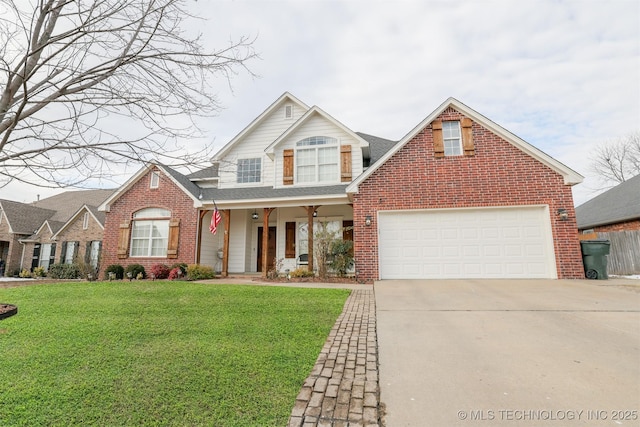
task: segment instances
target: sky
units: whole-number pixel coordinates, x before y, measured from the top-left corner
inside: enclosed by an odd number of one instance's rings
[[[640,130],[640,3],[636,0],[586,0],[576,1],[542,0],[435,1],[427,0],[273,0],[199,1],[187,0],[190,9],[205,21],[193,25],[202,30],[204,43],[214,49],[242,36],[255,37],[254,47],[261,58],[247,64],[257,78],[243,71],[232,77],[231,86],[224,80],[215,83],[224,110],[204,123],[205,139],[193,143],[194,152],[203,144],[213,145],[214,151],[222,147],[287,90],[309,106],[316,105],[352,130],[394,140],[402,138],[449,97],[453,97],[586,177],[583,183],[573,187],[575,205],[582,204],[600,192],[603,185],[590,169],[590,157],[597,145]],[[0,198],[28,202],[64,191],[17,184],[0,189]],[[120,176],[124,183],[141,165]]]

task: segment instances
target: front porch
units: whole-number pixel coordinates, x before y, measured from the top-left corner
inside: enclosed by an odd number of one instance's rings
[[[233,274],[258,273],[264,278],[271,269],[281,273],[287,270],[292,271],[301,266],[307,266],[310,270],[314,269],[313,241],[314,233],[323,226],[345,240],[352,240],[353,210],[351,204],[314,205],[270,207],[259,206],[225,207],[223,203],[217,203],[222,219],[218,225],[216,234],[212,234],[209,230],[214,207],[200,211],[199,233],[196,248],[196,262],[211,267],[223,276]]]

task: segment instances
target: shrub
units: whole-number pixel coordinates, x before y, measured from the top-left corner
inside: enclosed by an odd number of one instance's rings
[[[309,271],[306,267],[299,267],[289,273],[290,277],[295,278],[313,277],[314,276],[314,272],[313,271]]]
[[[115,279],[120,280],[124,278],[124,268],[120,265],[116,264],[114,265],[109,265],[105,270],[105,279],[109,279],[109,273],[114,273],[115,275]]]
[[[202,280],[211,279],[215,278],[215,274],[212,268],[208,266],[205,266],[197,264],[192,264],[187,267],[187,280]]]
[[[21,278],[31,278],[32,276],[31,272],[27,269],[24,269],[20,271],[19,276]]]
[[[81,272],[80,267],[76,264],[64,264],[54,264],[49,267],[48,277],[56,279],[76,279],[80,277]]]
[[[185,263],[175,263],[169,268],[172,270],[176,268],[178,268],[182,271],[182,275],[186,277],[188,265]]]
[[[179,278],[184,277],[184,275],[181,268],[179,267],[175,267],[171,269],[169,274],[168,277],[169,280],[174,280]]]
[[[150,271],[150,273],[154,279],[164,279],[168,278],[169,275],[171,270],[167,265],[163,264],[155,264],[151,266]]]
[[[46,272],[44,268],[45,267],[37,267],[33,269],[32,275],[34,278],[39,277],[44,277],[46,276]]]
[[[139,280],[145,278],[146,274],[144,266],[143,266],[139,264],[129,264],[125,269],[125,273],[128,279],[130,273],[131,273],[131,277]]]
[[[331,268],[341,277],[345,276],[348,270],[353,267],[354,263],[353,251],[353,241],[339,239],[332,242],[330,249]]]

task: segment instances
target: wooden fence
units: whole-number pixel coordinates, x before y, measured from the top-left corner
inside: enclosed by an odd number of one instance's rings
[[[607,269],[608,274],[621,275],[640,274],[640,231],[621,231],[617,232],[597,232],[597,239],[608,239],[611,243]]]

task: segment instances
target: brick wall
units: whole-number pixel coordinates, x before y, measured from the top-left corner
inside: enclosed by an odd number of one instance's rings
[[[93,241],[101,241],[103,238],[103,229],[91,214],[89,214],[88,229],[83,229],[84,217],[85,210],[76,216],[75,220],[68,225],[62,233],[58,234],[56,240],[57,244],[56,251],[56,263],[60,263],[63,255],[62,250],[62,242],[68,242],[79,241],[79,246],[78,251],[75,259],[80,262],[84,262],[86,258],[87,243]]]
[[[22,245],[17,239],[27,237],[29,236],[11,233],[6,217],[3,216],[0,222],[0,241],[7,242],[8,249],[6,253],[6,259],[2,259],[5,263],[5,275],[8,275],[19,269],[22,255]]]
[[[151,266],[158,263],[163,263],[169,265],[176,263],[184,263],[191,264],[195,263],[195,255],[197,230],[198,212],[193,206],[193,200],[174,184],[172,180],[160,171],[160,180],[159,187],[155,189],[150,188],[150,172],[141,177],[131,188],[111,204],[110,212],[106,212],[106,217],[101,261],[102,271],[108,266],[114,264],[119,264],[126,268],[127,265],[136,263],[144,266],[148,273]],[[121,223],[132,219],[134,211],[150,207],[156,207],[170,210],[173,219],[180,218],[180,227],[178,253],[178,257],[173,259],[153,257],[128,257],[124,259],[118,259],[117,254],[119,227]]]
[[[613,224],[602,226],[595,227],[592,229],[596,232],[608,232],[627,231],[631,231],[640,230],[640,219],[634,220]]]
[[[427,126],[359,186],[359,193],[354,196],[354,244],[356,256],[356,269],[360,280],[370,281],[378,279],[377,227],[376,220],[378,210],[482,207],[524,205],[549,205],[558,277],[563,278],[584,278],[571,186],[564,185],[562,176],[478,124],[474,122],[472,129],[475,148],[475,156],[458,156],[435,158],[431,126]],[[443,120],[459,120],[464,117],[452,108],[447,108],[439,118]],[[554,216],[558,208],[568,209],[569,221],[560,221]],[[365,228],[363,218],[368,215],[372,217],[373,225]]]

